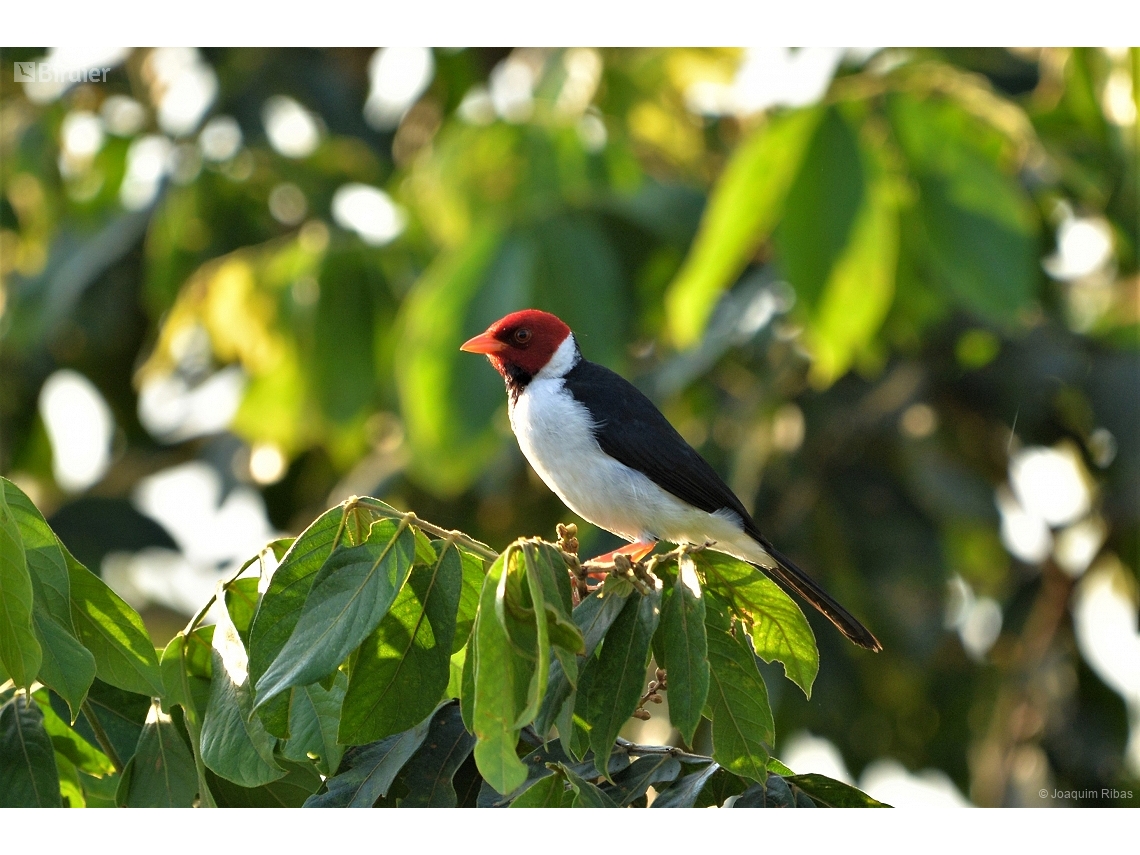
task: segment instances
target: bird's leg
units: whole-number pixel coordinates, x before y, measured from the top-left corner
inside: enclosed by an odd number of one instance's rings
[[[591,566],[606,565],[612,565],[616,563],[615,558],[619,555],[626,557],[633,563],[639,562],[655,548],[656,542],[644,543],[636,542],[594,558],[584,563]],[[594,578],[604,578],[609,572],[609,567],[605,569],[591,569],[587,574]]]

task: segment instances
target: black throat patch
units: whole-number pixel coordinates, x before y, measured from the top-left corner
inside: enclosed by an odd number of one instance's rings
[[[506,387],[512,406],[517,402],[519,396],[533,378],[531,374],[516,365],[508,364],[505,368],[504,378]]]

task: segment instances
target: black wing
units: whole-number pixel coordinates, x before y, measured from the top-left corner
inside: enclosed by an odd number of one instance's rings
[[[604,452],[629,467],[643,473],[660,487],[689,504],[709,513],[728,509],[738,514],[747,533],[758,540],[760,532],[740,501],[709,464],[680,435],[651,401],[632,384],[608,368],[581,359],[565,376],[565,386],[575,399],[588,408],[595,422],[595,436]]]
[[[776,550],[762,534],[740,501],[706,461],[686,442],[650,400],[628,381],[603,366],[582,359],[565,375],[565,385],[575,399],[588,408],[595,422],[595,436],[604,452],[629,467],[642,472],[660,487],[684,501],[709,513],[728,508],[739,515],[745,532],[759,543],[775,560],[776,566],[760,568],[787,590],[795,591],[823,614],[853,642],[872,651],[882,650],[881,644],[864,626],[789,559]]]

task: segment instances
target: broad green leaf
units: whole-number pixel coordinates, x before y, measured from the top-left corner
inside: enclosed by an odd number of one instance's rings
[[[33,628],[33,588],[22,539],[17,522],[4,497],[10,489],[17,489],[5,479],[0,494],[0,663],[18,686],[29,688],[40,668],[42,653]]]
[[[345,744],[364,744],[412,727],[434,709],[446,690],[450,674],[450,658],[457,611],[463,585],[463,569],[460,554],[454,545],[441,545],[441,551],[432,566],[415,566],[388,613],[364,641],[354,661],[340,722],[340,741]]]
[[[696,805],[702,790],[709,781],[718,770],[717,763],[709,763],[705,768],[677,779],[672,785],[660,792],[650,807],[655,808],[690,808]]]
[[[741,793],[732,806],[736,808],[815,808],[816,805],[809,796],[797,787],[792,786],[780,775],[770,774],[765,783],[754,783]]]
[[[765,662],[780,661],[784,666],[786,676],[800,687],[806,697],[810,698],[812,686],[819,669],[819,655],[814,634],[801,609],[777,584],[751,565],[720,553],[705,550],[693,556],[696,566],[708,589],[729,602],[736,613],[750,623],[753,643],[756,652]]]
[[[119,808],[116,798],[118,787],[121,782],[121,777],[118,773],[102,777],[91,776],[79,771],[78,776],[87,808]]]
[[[244,787],[251,788],[261,786],[281,777],[285,774],[273,757],[276,740],[253,713],[252,688],[248,673],[248,658],[237,631],[224,612],[213,633],[213,676],[210,695],[202,725],[200,750],[202,761],[216,774]]]
[[[403,807],[457,807],[458,799],[452,781],[459,768],[471,753],[476,740],[464,727],[458,704],[452,703],[441,708],[433,717],[423,744],[402,772],[401,779],[408,791],[399,804]]]
[[[39,511],[27,496],[8,480],[2,480],[4,499],[17,525],[24,551],[37,605],[69,632],[73,631],[70,600],[70,586],[64,548]]]
[[[605,636],[593,670],[593,677],[588,686],[581,685],[575,712],[582,717],[589,727],[590,746],[595,755],[595,766],[600,774],[607,775],[607,762],[619,732],[632,715],[644,690],[651,640],[656,629],[660,614],[661,593],[658,588],[647,595],[631,596]]]
[[[282,753],[287,759],[308,763],[311,757],[316,757],[316,768],[325,776],[335,774],[345,748],[337,743],[337,732],[348,679],[343,671],[337,670],[332,688],[327,690],[316,684],[296,688],[291,692],[290,723],[290,737],[283,747]]]
[[[289,808],[301,808],[306,799],[318,790],[323,784],[322,778],[310,763],[298,763],[282,761],[281,765],[285,772],[284,776],[267,784],[253,788],[241,787],[206,770],[206,780],[218,807]]]
[[[110,760],[100,749],[81,736],[78,731],[57,715],[51,705],[47,690],[39,690],[34,695],[43,716],[43,725],[51,740],[57,755],[63,755],[73,766],[89,775],[102,776],[114,774],[114,767]]]
[[[507,557],[513,558],[517,551],[509,548],[490,568],[484,582],[479,612],[474,628],[475,658],[473,669],[474,694],[472,729],[478,740],[474,752],[479,771],[490,786],[500,793],[512,793],[525,779],[527,770],[519,760],[515,751],[520,727],[517,723],[520,712],[527,707],[528,692],[534,670],[533,651],[519,651],[496,614],[497,600],[505,600],[508,580]]]
[[[38,706],[22,694],[17,694],[0,708],[0,807],[61,807],[60,782],[52,743],[43,725],[43,716]]]
[[[560,771],[559,773],[551,774],[537,780],[509,803],[510,808],[558,808],[568,806],[573,799],[575,794],[568,790],[565,773]]]
[[[609,797],[620,806],[627,806],[645,795],[650,785],[662,791],[661,783],[674,781],[682,771],[681,763],[667,753],[640,756],[628,768],[613,776],[613,785],[605,790]]]
[[[452,644],[452,652],[456,653],[467,644],[473,627],[485,573],[485,560],[479,556],[459,548],[463,571],[463,581],[457,613],[455,628]]]
[[[705,605],[692,556],[687,554],[681,556],[677,580],[664,597],[660,627],[664,659],[661,664],[666,670],[670,721],[678,728],[685,744],[691,744],[696,728],[700,721],[709,687],[709,670],[705,624]]]
[[[317,575],[292,634],[256,685],[256,706],[261,706],[275,696],[293,687],[318,681],[330,674],[374,630],[391,606],[411,567],[415,548],[414,534],[405,521],[382,520],[373,525],[369,541],[359,546],[338,549],[325,563]]]
[[[876,800],[854,787],[819,774],[789,776],[786,781],[804,791],[819,807],[868,807],[877,808],[890,806]]]
[[[54,757],[58,775],[59,775],[61,800],[64,807],[75,808],[86,808],[86,799],[82,786],[79,773],[74,764],[66,757],[56,750]]]
[[[81,705],[96,675],[95,657],[74,637],[69,629],[63,626],[37,604],[33,611],[34,625],[43,655],[38,677],[42,683],[55,691],[68,703],[72,720],[78,717]]]
[[[200,720],[205,708],[199,701],[200,692],[208,699],[209,681],[213,672],[212,641],[214,625],[196,628],[187,639],[181,632],[168,643],[160,657],[160,668],[164,689],[163,702],[167,710],[174,705],[191,706],[190,712]],[[183,658],[183,646],[187,649]],[[190,698],[186,693],[189,689]]]
[[[713,189],[696,237],[683,266],[667,292],[666,304],[669,326],[674,342],[681,348],[691,346],[699,339],[719,298],[733,283],[779,221],[789,189],[799,172],[804,153],[823,114],[818,107],[789,112],[771,120],[737,147]]]
[[[248,634],[257,608],[259,579],[255,577],[244,577],[227,584],[225,592],[225,605],[233,622],[244,642],[248,643]]]
[[[574,798],[571,803],[571,807],[580,808],[614,808],[618,807],[614,800],[596,786],[575,773],[571,768],[562,765],[562,770],[566,777],[574,794]]]
[[[535,749],[521,758],[527,772],[526,780],[512,793],[504,795],[485,785],[479,795],[477,806],[482,808],[506,806],[512,799],[527,790],[533,782],[552,775],[560,766],[569,769],[579,776],[590,777],[597,775],[591,754],[577,763],[565,752],[558,742],[551,742]],[[611,755],[609,763],[609,774],[615,777],[632,764],[628,751],[623,747],[617,747]]]
[[[888,98],[888,112],[893,130],[919,188],[918,212],[938,271],[958,300],[967,308],[997,322],[1010,322],[1017,312],[1031,303],[1040,274],[1038,260],[1038,225],[1034,205],[1014,173],[1014,164],[1001,162],[999,153],[985,147],[980,142],[996,132],[950,99],[896,93]]]
[[[146,723],[143,728],[136,751],[124,773],[127,789],[124,801],[126,807],[191,807],[198,792],[197,774],[191,753],[170,716],[165,715],[157,702],[152,704]]]
[[[399,772],[423,743],[428,733],[431,720],[431,716],[409,730],[356,750],[346,759],[349,769],[326,780],[327,792],[310,797],[305,803],[304,807],[372,807],[376,800],[386,795]]]
[[[609,577],[601,587],[581,602],[573,611],[573,619],[582,634],[584,642],[584,652],[576,658],[576,670],[580,671],[595,651],[621,611],[633,587],[616,577]],[[556,660],[551,665],[547,691],[534,724],[538,733],[545,735],[560,717],[567,720],[573,709],[575,685],[563,668],[561,663]]]
[[[449,698],[458,699],[462,697],[463,672],[466,666],[466,659],[469,651],[469,647],[463,647],[449,658],[449,679],[444,695]]]
[[[97,675],[99,679],[124,690],[148,696],[161,696],[163,689],[156,650],[139,615],[101,580],[80,564],[65,551],[70,585],[72,619],[79,639],[94,656]]]
[[[705,715],[712,721],[713,757],[721,766],[734,773],[762,783],[767,777],[768,748],[774,741],[774,723],[764,682],[756,667],[754,657],[740,626],[735,637],[730,630],[728,615],[722,611],[724,604],[711,601],[707,604],[706,619],[710,673],[710,686]]]
[[[88,717],[89,711],[118,757],[119,763],[125,765],[133,755],[150,707],[151,698],[122,690],[96,679],[91,686],[83,707],[83,712],[76,721],[74,727],[75,731],[92,746],[104,747],[97,736]],[[67,705],[58,695],[53,693],[50,702],[54,711],[62,718],[67,716]]]
[[[338,506],[322,514],[294,541],[273,573],[268,586],[258,606],[249,633],[249,665],[251,678],[255,684],[265,672],[292,634],[317,574],[332,552],[345,517],[344,507]]]

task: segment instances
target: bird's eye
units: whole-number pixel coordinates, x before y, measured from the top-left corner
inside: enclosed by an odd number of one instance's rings
[[[524,345],[531,339],[532,334],[530,330],[526,328],[519,328],[513,335],[513,339],[517,344]]]

